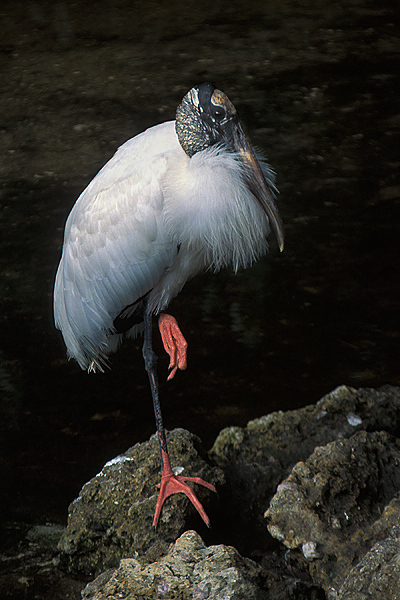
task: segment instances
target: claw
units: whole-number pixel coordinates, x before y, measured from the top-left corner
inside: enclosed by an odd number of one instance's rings
[[[205,486],[212,491],[216,492],[215,487],[211,484],[198,477],[175,476],[173,472],[170,463],[168,455],[165,451],[162,451],[163,469],[161,482],[158,486],[160,490],[156,506],[153,522],[153,529],[157,527],[158,521],[160,516],[163,503],[168,497],[176,493],[184,493],[196,508],[207,527],[210,527],[210,521],[202,505],[191,488],[184,482],[189,481]]]

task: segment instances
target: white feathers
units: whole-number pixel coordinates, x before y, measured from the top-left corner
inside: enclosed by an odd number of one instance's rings
[[[236,271],[240,266],[246,267],[267,250],[266,238],[269,231],[268,221],[263,210],[249,191],[243,180],[243,175],[246,168],[237,155],[224,151],[220,148],[213,146],[182,161],[176,161],[171,155],[162,189],[165,199],[165,215],[171,236],[179,232],[180,240],[192,252],[201,251],[204,256],[204,266],[217,270],[224,266],[231,265]]]
[[[69,357],[74,357],[83,369],[101,369],[109,353],[116,349],[122,335],[115,333],[114,320],[124,309],[146,295],[152,309],[157,312],[165,308],[189,278],[204,268],[218,269],[229,264],[235,269],[249,264],[267,250],[268,220],[259,204],[243,182],[243,166],[237,156],[215,146],[196,154],[190,159],[179,146],[173,121],[152,128],[125,143],[92,181],[76,202],[66,223],[63,251],[56,278],[54,297],[55,324],[62,332]],[[137,325],[130,333],[139,331]]]

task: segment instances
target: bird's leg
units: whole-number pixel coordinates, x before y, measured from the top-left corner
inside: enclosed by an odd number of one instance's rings
[[[161,313],[159,317],[158,323],[161,336],[164,347],[170,358],[170,363],[169,365],[170,373],[167,379],[169,381],[175,376],[177,369],[184,370],[187,368],[187,343],[181,331],[175,318],[169,314]]]
[[[149,378],[158,435],[161,453],[162,472],[159,495],[157,501],[155,513],[153,521],[153,528],[156,528],[164,501],[170,496],[176,493],[184,493],[196,508],[206,525],[210,527],[210,521],[201,504],[193,491],[185,482],[190,481],[204,486],[213,491],[216,491],[214,486],[198,477],[191,477],[177,476],[173,473],[170,462],[168,453],[166,437],[162,419],[161,408],[159,399],[157,375],[156,370],[157,358],[152,348],[151,313],[146,306],[144,317],[144,332],[143,355],[146,369]]]

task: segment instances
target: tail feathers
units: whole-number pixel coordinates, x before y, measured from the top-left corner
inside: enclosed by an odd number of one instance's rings
[[[54,297],[54,313],[55,325],[62,333],[67,350],[68,359],[74,358],[83,370],[96,371],[103,371],[107,364],[107,356],[119,346],[121,336],[113,334],[113,325],[110,317],[97,311],[87,302],[83,301],[75,286],[69,286],[67,291],[64,287],[62,268],[64,264],[61,260],[56,279]]]

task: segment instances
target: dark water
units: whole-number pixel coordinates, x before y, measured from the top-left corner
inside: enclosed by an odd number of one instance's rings
[[[91,377],[66,360],[62,342],[52,323],[52,285],[59,257],[64,221],[77,195],[122,141],[147,126],[173,117],[173,108],[190,85],[205,79],[215,81],[234,101],[253,142],[267,154],[277,174],[280,208],[286,227],[286,248],[281,256],[273,243],[270,254],[252,268],[238,273],[203,274],[188,284],[170,308],[189,341],[189,369],[161,388],[166,428],[185,427],[198,434],[209,448],[221,428],[246,422],[270,411],[293,409],[314,402],[337,385],[366,386],[399,385],[399,220],[399,47],[394,40],[399,18],[391,2],[354,2],[316,7],[312,2],[246,7],[238,3],[227,12],[215,6],[210,19],[194,10],[190,24],[180,24],[182,31],[171,33],[164,21],[174,22],[179,3],[166,10],[151,2],[138,37],[128,33],[126,4],[113,9],[110,23],[107,2],[96,18],[87,11],[80,17],[67,2],[55,18],[48,3],[35,3],[32,15],[21,2],[5,12],[9,33],[2,44],[4,162],[1,171],[1,380],[2,390],[1,421],[2,447],[0,496],[4,520],[64,521],[68,504],[107,460],[154,433],[152,407],[138,342],[129,342],[112,359],[112,371]],[[167,362],[156,336],[162,380],[166,376]],[[152,27],[151,11],[160,29]]]

